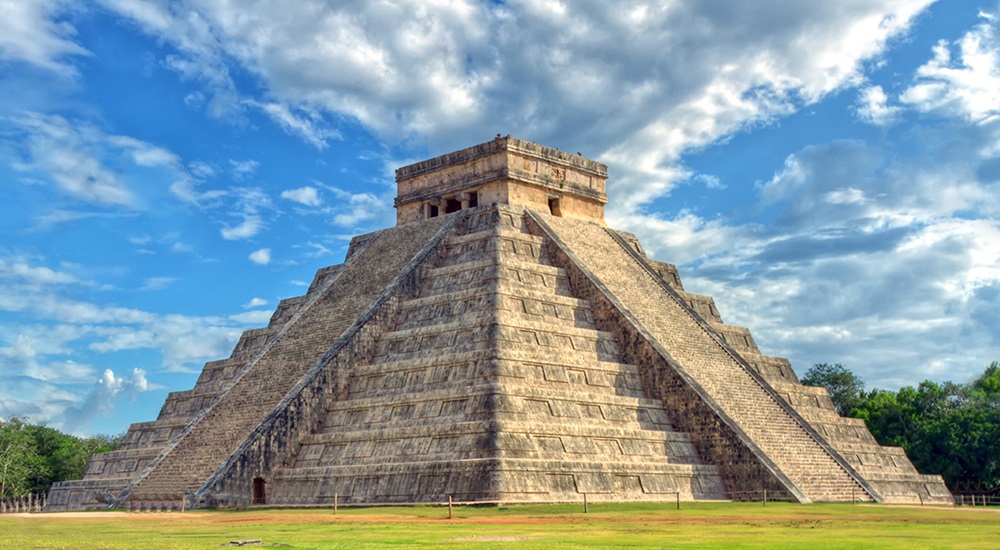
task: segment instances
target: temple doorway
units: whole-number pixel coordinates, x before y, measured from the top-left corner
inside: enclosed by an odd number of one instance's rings
[[[253,479],[252,502],[253,505],[261,505],[266,504],[266,481],[262,478],[258,477]]]

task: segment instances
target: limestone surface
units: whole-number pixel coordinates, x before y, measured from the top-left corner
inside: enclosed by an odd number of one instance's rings
[[[354,238],[344,264],[320,269],[306,295],[282,301],[267,327],[246,331],[229,358],[207,363],[193,390],[170,393],[156,421],[132,424],[119,451],[94,456],[82,480],[56,484],[48,496],[49,511],[117,507],[155,509],[208,506],[286,506],[379,503],[472,502],[488,503],[647,500],[743,500],[770,497],[801,501],[953,502],[940,476],[918,474],[901,449],[879,446],[860,420],[838,417],[825,390],[801,385],[787,360],[762,354],[748,329],[725,324],[713,298],[685,291],[675,266],[647,258],[636,237],[607,228],[603,219],[606,167],[594,161],[509,137],[498,139],[398,170],[397,227]]]

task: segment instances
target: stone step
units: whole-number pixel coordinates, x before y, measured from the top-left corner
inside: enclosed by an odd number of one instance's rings
[[[348,396],[352,398],[363,394],[372,397],[437,390],[457,391],[472,383],[493,383],[547,387],[569,391],[580,391],[638,397],[645,396],[636,366],[617,363],[596,362],[583,366],[537,362],[528,363],[479,357],[488,353],[484,351],[478,357],[475,353],[453,355],[436,365],[434,355],[418,360],[356,366],[348,385]]]
[[[508,379],[498,381],[484,378],[474,383],[412,392],[396,392],[383,395],[371,395],[366,392],[337,402],[329,412],[364,409],[383,410],[398,406],[422,406],[426,408],[424,416],[440,416],[441,404],[469,400],[476,397],[493,396],[496,401],[491,404],[494,412],[528,413],[532,411],[515,400],[561,402],[558,406],[550,404],[549,413],[555,416],[600,419],[595,409],[592,414],[579,411],[571,415],[574,409],[588,405],[629,409],[640,407],[645,409],[662,410],[663,404],[659,400],[619,394],[592,386],[564,384],[536,385],[514,382]],[[620,411],[611,412],[605,411],[604,418],[622,421],[626,419]],[[656,422],[666,424],[665,417],[657,416]],[[469,402],[466,406],[473,407],[477,404]],[[389,415],[392,411],[387,409],[384,414]],[[462,389],[461,393],[456,393],[455,389]]]
[[[848,494],[859,487],[840,462],[823,447],[769,390],[765,384],[745,370],[738,357],[734,357],[716,338],[712,331],[680,304],[681,299],[661,286],[659,277],[649,274],[647,265],[625,251],[624,247],[602,227],[566,218],[538,215],[539,222],[553,229],[553,236],[568,247],[585,268],[598,278],[598,292],[607,292],[626,308],[638,324],[632,329],[646,332],[669,357],[658,351],[662,364],[667,360],[683,370],[714,402],[808,498],[823,499],[833,494]],[[834,484],[836,490],[816,485],[820,478],[824,484]],[[808,463],[808,472],[801,467]]]

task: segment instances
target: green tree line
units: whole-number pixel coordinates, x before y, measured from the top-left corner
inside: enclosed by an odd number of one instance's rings
[[[30,493],[46,493],[54,482],[81,478],[91,454],[117,449],[121,436],[96,435],[82,438],[63,433],[53,428],[31,424],[18,416],[6,420],[0,419],[0,498],[18,497]]]
[[[879,389],[866,391],[862,379],[840,364],[816,363],[801,380],[803,384],[823,387],[828,390],[837,409],[841,414],[863,419],[879,444],[902,447],[918,470],[924,473],[941,474],[949,488],[955,492],[977,492],[1000,487],[1000,363],[992,362],[982,374],[970,383],[945,382],[941,384],[926,380],[916,387],[906,386],[895,392]]]

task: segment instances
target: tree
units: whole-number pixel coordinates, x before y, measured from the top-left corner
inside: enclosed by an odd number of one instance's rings
[[[118,446],[122,436],[110,436],[101,434],[84,438],[76,437],[46,426],[29,424],[24,418],[14,417],[7,421],[0,420],[0,498],[21,496],[26,493],[45,493],[55,482],[82,478],[87,463],[93,454],[115,450]]]
[[[923,472],[941,474],[952,491],[967,488],[987,489],[1000,485],[1000,455],[997,451],[1000,444],[1000,367],[995,361],[987,367],[983,375],[970,384],[923,382],[917,387],[903,387],[897,393],[876,389],[862,395],[859,405],[853,409],[852,416],[864,419],[870,431],[880,444],[903,447],[916,468]]]
[[[994,361],[986,368],[984,372],[971,386],[971,398],[981,401],[985,404],[995,406],[1000,406],[1000,362]]]
[[[838,413],[844,416],[849,415],[853,409],[861,405],[864,388],[864,381],[841,364],[816,363],[812,366],[801,380],[804,385],[822,387],[827,389]]]
[[[8,420],[0,423],[0,498],[21,496],[31,487],[30,477],[38,469],[40,461],[36,451],[34,441],[27,429],[29,425],[22,419],[18,417],[13,417]]]

